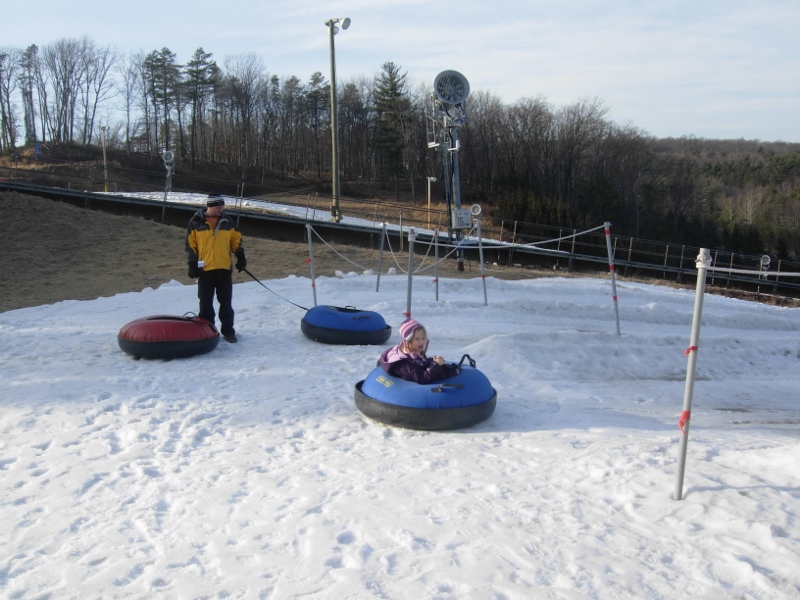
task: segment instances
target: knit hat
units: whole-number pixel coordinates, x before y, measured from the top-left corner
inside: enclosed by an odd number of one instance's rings
[[[224,206],[225,202],[221,194],[217,193],[209,194],[207,201],[207,207]]]
[[[413,336],[415,331],[420,328],[424,328],[422,324],[411,318],[409,318],[399,325],[399,332],[402,338],[406,341],[410,341]]]

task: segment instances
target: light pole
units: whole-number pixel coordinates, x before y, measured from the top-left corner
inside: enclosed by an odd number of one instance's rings
[[[426,177],[427,181],[427,225],[428,229],[430,229],[430,223],[431,201],[431,183],[437,181],[436,177],[431,177]]]
[[[107,162],[106,155],[106,134],[107,126],[101,126],[101,133],[103,154],[104,176],[104,190],[107,194],[108,190]]]
[[[163,161],[167,170],[164,198],[164,203],[162,207],[162,212],[161,223],[164,223],[166,205],[168,200],[168,196],[171,189],[171,183],[173,171],[175,164],[175,156],[173,152],[168,150],[165,150],[162,155]]]
[[[336,223],[341,222],[341,215],[339,206],[340,186],[339,176],[338,137],[337,98],[335,64],[335,55],[334,36],[339,30],[336,24],[341,22],[342,29],[347,29],[352,21],[348,18],[335,18],[329,20],[325,24],[329,29],[330,53],[330,64],[331,76],[330,80],[331,102],[332,159],[332,197],[331,215]]]

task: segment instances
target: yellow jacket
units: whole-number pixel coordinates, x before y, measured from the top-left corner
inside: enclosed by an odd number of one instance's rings
[[[187,227],[186,247],[187,261],[204,261],[203,270],[207,271],[219,269],[232,269],[231,253],[238,255],[244,251],[241,233],[236,230],[233,222],[223,210],[214,228],[205,220],[205,210],[199,210],[191,219]]]

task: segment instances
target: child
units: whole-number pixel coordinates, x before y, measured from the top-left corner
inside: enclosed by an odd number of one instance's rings
[[[390,375],[423,384],[453,376],[457,372],[453,366],[445,364],[445,359],[440,356],[426,357],[428,342],[425,328],[416,320],[409,318],[399,326],[399,331],[403,341],[399,344],[383,352],[378,363]]]

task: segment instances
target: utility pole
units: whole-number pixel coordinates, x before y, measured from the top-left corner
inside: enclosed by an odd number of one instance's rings
[[[337,100],[337,91],[335,61],[335,51],[334,36],[339,30],[336,24],[341,22],[343,29],[347,29],[352,21],[348,18],[337,18],[328,20],[325,24],[329,29],[330,61],[331,79],[330,83],[331,111],[332,153],[332,196],[331,215],[336,223],[341,222],[340,201],[339,156]]]

